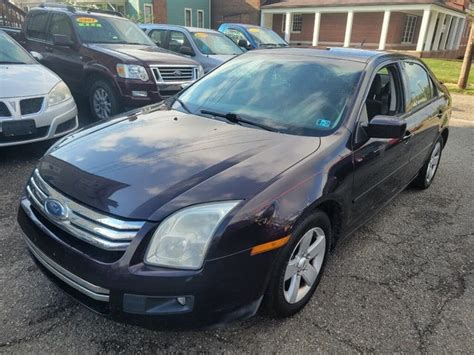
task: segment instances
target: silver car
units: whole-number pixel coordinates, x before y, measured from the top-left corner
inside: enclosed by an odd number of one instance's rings
[[[235,56],[243,53],[244,51],[225,35],[217,31],[201,28],[187,27],[175,25],[157,24],[149,24],[140,26],[145,33],[150,37],[157,46],[171,51],[177,53],[188,56],[200,63],[206,73]]]
[[[0,147],[28,143],[50,139],[62,136],[78,128],[77,109],[75,102],[67,85],[54,73],[40,64],[25,50],[5,32],[0,31]]]

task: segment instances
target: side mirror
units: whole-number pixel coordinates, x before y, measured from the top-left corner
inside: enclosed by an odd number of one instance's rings
[[[252,47],[248,41],[244,39],[241,39],[238,41],[238,45],[239,47],[247,49],[247,50],[252,49]]]
[[[71,40],[68,36],[64,35],[53,34],[53,44],[57,46],[70,47],[73,45],[74,45],[74,41]]]
[[[398,118],[391,116],[377,115],[364,127],[366,131],[368,136],[372,138],[389,138],[400,139],[405,135],[406,131],[406,123]]]
[[[179,52],[184,55],[191,56],[195,56],[193,49],[187,46],[181,46]]]
[[[43,56],[39,53],[35,51],[31,51],[30,53],[32,57],[38,61],[42,61],[43,60]]]

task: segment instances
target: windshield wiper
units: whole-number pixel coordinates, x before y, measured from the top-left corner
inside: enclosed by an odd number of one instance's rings
[[[265,125],[248,120],[245,119],[236,114],[231,112],[227,113],[216,112],[207,110],[202,110],[199,112],[206,115],[210,115],[212,116],[225,118],[227,120],[232,123],[239,124],[243,123],[246,124],[250,125],[269,131],[275,131],[275,129],[266,125]]]

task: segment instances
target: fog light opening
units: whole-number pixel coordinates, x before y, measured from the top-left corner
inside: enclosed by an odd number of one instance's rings
[[[132,91],[132,96],[137,97],[148,97],[148,95],[147,91]]]
[[[177,297],[176,299],[179,304],[183,306],[187,305],[186,304],[186,297]]]

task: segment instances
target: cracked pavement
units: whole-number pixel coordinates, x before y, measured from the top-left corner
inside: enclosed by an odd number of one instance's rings
[[[179,351],[215,351],[316,352],[420,351],[425,352],[472,352],[474,344],[474,99],[454,94],[454,107],[449,142],[443,153],[440,167],[432,186],[426,191],[407,189],[365,226],[339,243],[329,260],[325,274],[313,298],[304,310],[292,318],[277,320],[258,315],[251,319],[212,329],[185,331],[154,331],[113,322],[94,314],[66,296],[44,277],[29,257],[16,220],[18,198],[31,170],[49,145],[43,144],[0,149],[0,300],[0,353],[95,353]]]

